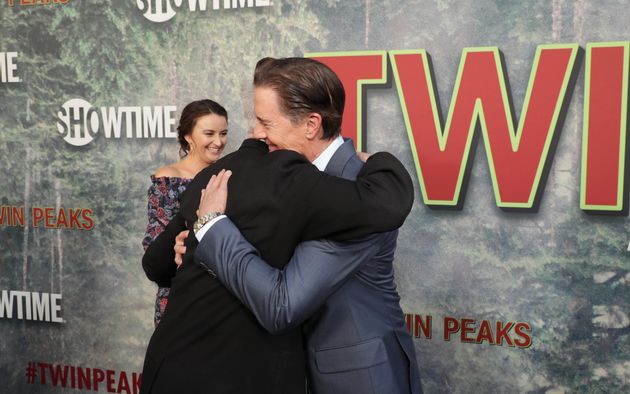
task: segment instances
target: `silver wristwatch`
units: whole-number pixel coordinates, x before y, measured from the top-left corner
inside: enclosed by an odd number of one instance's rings
[[[210,212],[198,218],[195,222],[193,226],[193,230],[195,234],[207,223],[213,219],[214,219],[224,214],[223,212]]]

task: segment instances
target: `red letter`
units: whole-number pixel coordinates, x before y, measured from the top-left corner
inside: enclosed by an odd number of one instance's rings
[[[497,206],[508,208],[533,208],[539,184],[548,163],[548,156],[577,53],[578,45],[542,45],[537,48],[529,84],[517,130],[515,131],[503,69],[497,48],[464,48],[445,128],[441,128],[426,52],[422,50],[412,51],[391,51],[390,55],[402,108],[425,204],[430,205],[458,206],[470,154],[475,126],[479,123],[483,135]]]
[[[460,327],[459,322],[456,318],[450,317],[445,317],[444,320],[444,329],[443,336],[445,341],[450,341],[450,338],[451,334],[456,333],[459,331]]]
[[[85,387],[86,388],[84,389],[91,390],[91,369],[89,368],[84,369],[80,367],[77,367],[78,383],[78,388],[81,389]]]
[[[517,347],[528,348],[532,343],[532,339],[528,332],[531,332],[531,327],[528,323],[522,322],[518,322],[515,326],[514,330],[516,335],[522,338],[522,340],[516,339],[514,341]]]
[[[410,334],[414,334],[412,332],[412,320],[414,315],[406,313],[405,314],[405,322],[408,330]]]
[[[33,227],[38,227],[39,222],[41,222],[42,221],[44,217],[44,213],[43,209],[38,207],[34,207],[32,210],[33,216]]]
[[[84,223],[82,229],[86,230],[90,230],[93,229],[94,225],[94,221],[92,217],[93,211],[90,209],[85,209],[81,210],[81,215],[85,222]]]
[[[124,390],[126,393],[131,394],[130,388],[126,372],[122,371],[120,373],[117,391],[117,393],[121,393]]]
[[[114,377],[115,372],[112,370],[107,370],[106,373],[106,378],[107,392],[115,392],[114,385],[115,382]]]
[[[81,228],[81,226],[78,219],[81,212],[81,209],[70,209],[69,213],[70,215],[70,228]]]
[[[48,207],[50,208],[44,208],[45,214],[45,227],[48,228],[56,228],[55,224],[51,221],[54,219],[54,208]]]
[[[365,104],[362,99],[364,93],[362,89],[363,85],[372,84],[383,84],[387,82],[387,57],[385,51],[367,51],[363,52],[348,52],[316,53],[306,54],[305,57],[313,58],[327,65],[337,74],[345,89],[345,107],[342,125],[342,133],[344,137],[352,138],[355,142],[357,150],[365,150],[364,138],[366,134],[363,123],[365,118],[364,113]]]
[[[52,385],[56,387],[60,381],[62,387],[66,388],[67,381],[68,367],[67,365],[63,366],[63,370],[61,365],[56,365],[53,370],[52,365],[50,369],[51,373],[51,375]]]
[[[415,319],[415,323],[414,336],[419,339],[420,335],[420,330],[425,338],[430,339],[432,335],[432,318],[430,315],[425,317],[424,322],[422,316],[416,314]]]
[[[474,323],[475,325],[475,320],[471,319],[467,319],[465,318],[461,320],[461,325],[462,329],[460,334],[461,342],[466,343],[471,343],[475,341],[473,339],[468,337],[467,334],[469,333],[473,333],[475,330]],[[473,327],[469,327],[472,323]]]
[[[142,374],[140,373],[141,374],[132,373],[133,389],[133,393],[136,394],[139,392],[141,384],[142,378]]]
[[[76,389],[76,380],[75,376],[76,376],[75,372],[75,368],[74,366],[70,366],[70,373],[71,381],[71,385],[70,387],[74,389],[75,387]]]
[[[10,226],[11,214],[11,207],[9,206],[1,206],[0,209],[0,225],[3,225],[6,217],[8,218],[9,224]]]
[[[93,379],[94,377],[93,383],[93,387],[94,391],[98,391],[98,385],[99,383],[104,381],[105,376],[104,372],[100,369],[94,368],[93,371]]]
[[[580,201],[581,209],[586,210],[611,211],[622,211],[624,199],[624,170],[626,163],[626,130],[628,98],[628,58],[630,42],[618,43],[591,43],[587,45],[584,99],[582,157],[582,179]]]
[[[514,346],[511,339],[508,334],[513,327],[514,323],[512,322],[507,322],[504,328],[502,323],[500,321],[496,323],[496,345],[502,346],[503,340],[504,338],[508,346]]]
[[[67,219],[64,208],[61,208],[57,216],[57,228],[59,228],[63,227],[68,228],[68,224]]]
[[[24,207],[14,207],[12,208],[13,212],[12,216],[13,226],[20,225],[18,226],[24,227]]]
[[[38,364],[40,371],[40,383],[43,385],[47,384],[46,383],[46,369],[47,369],[52,366],[48,363],[44,363],[40,362]]]
[[[482,320],[480,327],[479,333],[476,339],[476,343],[480,344],[484,341],[488,341],[489,344],[494,344],[493,335],[492,337],[492,332],[489,321],[485,320]]]

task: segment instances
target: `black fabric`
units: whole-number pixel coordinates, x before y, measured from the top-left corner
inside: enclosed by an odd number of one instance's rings
[[[193,259],[197,241],[192,232],[201,193],[212,175],[223,169],[232,169],[226,213],[251,243],[257,248],[264,259],[277,267],[283,267],[289,260],[297,243],[303,240],[322,238],[346,240],[377,232],[389,231],[401,226],[413,203],[413,186],[408,173],[397,159],[385,152],[373,155],[360,172],[356,183],[327,175],[319,171],[301,155],[285,150],[267,153],[267,146],[261,141],[245,140],[239,150],[224,157],[198,174],[181,197],[180,212],[145,252],[143,266],[148,277],[160,285],[171,287],[168,307],[148,346],[143,372],[142,393],[275,393],[295,394],[305,392],[305,358],[300,328],[278,335],[272,335],[263,330],[247,309]],[[174,265],[174,237],[186,228],[190,229],[184,261],[179,269]]]

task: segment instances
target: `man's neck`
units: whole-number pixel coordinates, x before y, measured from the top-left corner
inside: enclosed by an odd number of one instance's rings
[[[313,159],[309,159],[320,171],[324,171],[330,160],[339,147],[343,144],[344,140],[340,135],[330,140],[319,140],[325,144],[321,144],[321,149],[317,155]]]

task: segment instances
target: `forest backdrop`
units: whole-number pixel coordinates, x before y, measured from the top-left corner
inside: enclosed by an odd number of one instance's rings
[[[167,136],[185,103],[207,97],[221,102],[230,113],[229,152],[237,148],[251,125],[251,76],[259,57],[305,56],[310,54],[383,51],[386,71],[379,86],[366,86],[360,97],[362,147],[368,151],[390,150],[405,164],[415,182],[416,203],[400,234],[395,265],[398,288],[414,340],[426,393],[509,392],[563,393],[568,392],[606,393],[630,391],[630,265],[628,248],[627,187],[621,212],[606,214],[580,209],[587,43],[616,42],[625,49],[625,94],[627,99],[628,10],[623,1],[524,1],[490,0],[326,1],[72,0],[9,0],[0,2],[0,170],[3,175],[0,203],[0,392],[133,392],[151,331],[155,285],[146,279],[140,263],[150,174],[157,168],[178,159],[177,141]],[[540,44],[575,44],[575,58],[541,188],[534,210],[503,209],[498,206],[483,135],[478,128],[458,209],[437,209],[426,205],[412,142],[390,51],[423,49],[430,55],[442,127],[447,120],[463,48],[499,47],[515,128],[520,118],[537,49]],[[91,378],[79,381],[79,370]],[[72,132],[85,133],[72,141]]]

